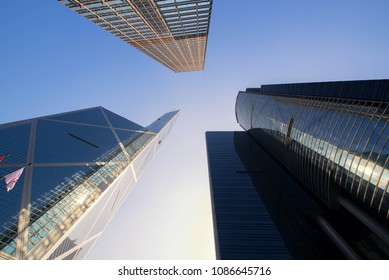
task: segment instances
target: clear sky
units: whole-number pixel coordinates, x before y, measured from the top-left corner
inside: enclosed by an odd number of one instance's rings
[[[205,67],[205,71],[176,74],[86,19],[54,0],[32,0],[4,1],[0,2],[0,94],[1,98],[0,123],[8,122],[100,105],[133,121],[146,126],[166,112],[177,109],[182,110],[170,135],[142,176],[140,180],[89,255],[89,259],[214,259],[214,246],[204,132],[210,130],[239,130],[234,113],[235,98],[239,90],[264,84],[278,83],[389,78],[389,0],[214,0],[212,12]]]

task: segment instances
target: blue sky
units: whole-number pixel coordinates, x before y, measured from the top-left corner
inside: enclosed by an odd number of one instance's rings
[[[389,78],[389,0],[329,0],[325,1],[299,0],[214,0],[212,12],[205,67],[205,71],[176,74],[56,1],[42,0],[21,0],[17,1],[1,1],[0,34],[0,93],[2,104],[0,119],[1,123],[100,105],[142,125],[147,125],[167,111],[181,109],[178,120],[170,135],[104,234],[89,255],[91,259],[214,259],[211,214],[204,133],[208,130],[239,130],[234,113],[235,98],[239,90],[264,84],[296,82]]]

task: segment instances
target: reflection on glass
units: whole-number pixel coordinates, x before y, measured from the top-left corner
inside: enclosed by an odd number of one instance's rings
[[[388,143],[389,129],[387,125],[389,116],[388,104],[383,102],[373,102],[332,98],[300,96],[278,96],[240,92],[237,99],[236,109],[238,122],[246,130],[259,142],[266,147],[309,187],[326,204],[331,204],[331,198],[333,191],[333,185],[339,186],[385,217],[389,219],[389,203],[388,186],[389,176],[388,163],[389,147]]]

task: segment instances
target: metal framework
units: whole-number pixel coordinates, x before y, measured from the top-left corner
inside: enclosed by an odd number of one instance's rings
[[[203,70],[205,57],[212,5],[212,0],[57,0],[68,7],[111,33],[161,63],[175,72],[183,72]]]
[[[261,90],[240,92],[237,98],[236,107],[236,115],[239,124],[264,146],[289,169],[317,196],[328,206],[332,206],[334,198],[341,189],[346,190],[352,197],[386,219],[389,219],[389,128],[388,124],[389,114],[388,90],[389,86],[389,80],[372,80],[368,81],[354,81],[261,86]]]

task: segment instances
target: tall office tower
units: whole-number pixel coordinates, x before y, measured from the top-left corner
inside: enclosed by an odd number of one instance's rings
[[[250,88],[238,93],[236,104],[236,117],[246,136],[224,136],[220,134],[207,134],[208,158],[213,205],[217,250],[220,258],[288,258],[287,252],[291,257],[300,259],[341,258],[389,258],[389,232],[388,228],[389,210],[389,173],[388,169],[389,141],[389,80],[358,81],[265,85],[260,88]],[[212,144],[212,141],[228,143],[224,149],[222,144]],[[236,166],[228,166],[228,162],[235,162]]]
[[[143,170],[167,135],[176,119],[178,111],[167,113],[147,127],[143,127],[101,107],[86,109],[0,125],[0,175],[3,179],[0,183],[0,206],[0,259],[83,259],[91,247],[100,235],[137,181]],[[13,189],[6,191],[6,186]]]
[[[324,215],[324,213],[313,199],[309,197],[292,177],[260,146],[245,132],[240,131],[206,132],[206,138],[215,235],[216,255],[217,259],[340,259],[344,258],[339,249],[331,243],[314,220]]]
[[[175,72],[182,72],[203,70],[207,43],[212,4],[212,0],[95,0],[58,0],[84,17],[108,31],[169,68]]]

